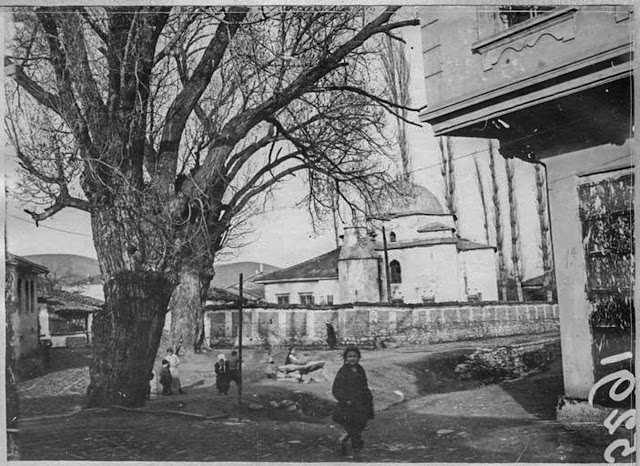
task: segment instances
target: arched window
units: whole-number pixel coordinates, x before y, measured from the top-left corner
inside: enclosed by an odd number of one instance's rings
[[[401,272],[401,268],[400,264],[397,260],[393,260],[389,265],[390,271],[390,283],[401,283],[402,281]]]
[[[391,232],[389,235],[390,242],[396,242],[396,236],[395,232]]]

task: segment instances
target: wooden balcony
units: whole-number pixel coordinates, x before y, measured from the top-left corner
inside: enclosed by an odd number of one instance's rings
[[[512,137],[540,130],[523,120],[554,121],[571,113],[586,111],[610,99],[627,103],[617,107],[617,112],[630,113],[632,62],[633,21],[630,6],[582,7],[559,7],[509,27],[502,21],[497,7],[492,11],[485,8],[436,9],[425,6],[421,11],[423,54],[428,108],[421,115],[421,120],[432,124],[435,135],[446,135],[505,139],[505,132],[513,132]],[[558,102],[563,99],[563,115],[558,114]]]

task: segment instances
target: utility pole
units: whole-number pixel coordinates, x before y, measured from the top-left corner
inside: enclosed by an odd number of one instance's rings
[[[242,353],[243,321],[243,275],[241,272],[239,275],[239,321],[238,330],[239,334],[238,353],[238,359],[239,379],[240,383],[238,385],[238,421],[241,421],[242,399]]]
[[[386,286],[387,294],[387,302],[391,303],[391,293],[390,274],[388,252],[386,235],[386,231],[384,226],[382,226],[383,242],[385,269]]]
[[[337,179],[335,182],[335,190],[332,194],[332,213],[333,217],[334,235],[335,238],[336,250],[339,246],[338,230],[337,217],[337,211],[339,210],[338,185]]]

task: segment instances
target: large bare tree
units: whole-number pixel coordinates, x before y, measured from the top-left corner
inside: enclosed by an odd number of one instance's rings
[[[505,160],[505,167],[507,183],[509,208],[509,218],[511,242],[511,251],[512,273],[515,282],[517,299],[520,302],[524,301],[522,286],[524,271],[524,264],[521,252],[520,228],[520,224],[518,216],[518,207],[516,195],[516,183],[515,179],[516,173],[516,161],[512,159]]]
[[[398,105],[399,109],[396,119],[396,138],[401,159],[402,172],[402,176],[405,180],[409,180],[411,171],[410,166],[409,149],[407,133],[407,125],[408,111],[411,101],[409,86],[410,82],[410,69],[405,51],[406,43],[400,41],[395,39],[389,35],[383,37],[383,43],[381,54],[383,69],[383,74],[387,87],[387,91],[391,101]]]
[[[170,298],[186,265],[200,274],[202,262],[210,265],[234,217],[258,193],[298,170],[313,173],[309,186],[321,187],[328,171],[334,170],[336,153],[323,159],[308,148],[282,113],[295,101],[334,90],[363,95],[358,89],[335,79],[360,57],[365,40],[416,21],[390,21],[399,7],[373,9],[340,7],[272,9],[243,7],[174,9],[168,6],[120,7],[98,8],[39,8],[22,10],[14,57],[4,60],[19,88],[9,99],[14,121],[14,139],[22,165],[30,178],[40,180],[54,200],[49,205],[29,212],[37,223],[68,207],[89,211],[105,292],[105,308],[94,317],[94,356],[90,367],[89,406],[106,406],[114,403],[132,406],[143,405]],[[251,30],[273,20],[278,23],[271,28],[299,27],[301,32],[285,55],[298,60],[283,77],[264,75],[261,97],[234,102],[203,148],[201,160],[181,174],[180,155],[193,140],[184,140],[193,114],[208,110],[201,100],[211,86],[231,90],[237,83],[220,80],[221,71],[238,39],[251,51]],[[243,167],[260,146],[275,133],[286,138],[292,156],[268,152],[267,163],[250,176]],[[336,172],[350,181],[361,179],[373,168],[362,160],[352,160]],[[177,66],[174,56],[186,47],[189,53],[180,74],[169,70]],[[43,116],[39,121],[32,121],[31,107],[36,107]],[[235,175],[249,175],[245,184],[234,184]],[[53,132],[40,134],[32,125],[39,124]],[[154,92],[161,81],[167,86],[165,92]],[[265,132],[259,139],[246,140],[260,130]],[[258,50],[265,62],[269,62],[268,51]],[[375,189],[376,183],[367,183],[364,191]],[[201,33],[196,38],[188,34],[195,28]],[[318,90],[318,84],[331,77],[326,86]]]
[[[549,220],[547,206],[547,194],[545,170],[541,164],[535,164],[535,171],[536,195],[536,208],[538,215],[540,230],[540,248],[542,257],[543,273],[543,289],[545,293],[545,297],[548,302],[552,302],[554,298],[554,273],[553,258],[550,234]]]
[[[494,208],[494,224],[496,236],[496,245],[498,272],[498,278],[499,300],[507,301],[507,268],[504,253],[504,235],[502,223],[500,200],[500,190],[498,182],[496,161],[499,157],[498,150],[493,140],[489,140],[488,146],[489,158],[489,164],[492,192],[492,201]]]
[[[456,228],[456,234],[460,235],[459,226],[457,201],[456,194],[456,177],[454,163],[453,141],[451,137],[445,136],[438,138],[439,150],[441,161],[440,167],[443,180],[444,195],[447,209],[454,217],[454,221]]]

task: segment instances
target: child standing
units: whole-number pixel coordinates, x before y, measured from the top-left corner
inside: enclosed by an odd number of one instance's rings
[[[173,395],[171,387],[172,383],[172,379],[170,371],[170,366],[169,362],[164,358],[161,363],[162,367],[160,374],[160,382],[162,386],[162,395]]]
[[[179,375],[178,367],[180,363],[179,357],[174,352],[172,348],[167,348],[167,356],[164,358],[170,363],[170,369],[172,380],[172,391],[180,394],[184,393],[181,387],[181,383]]]
[[[348,456],[347,440],[351,439],[352,452],[360,451],[364,445],[362,434],[369,419],[374,419],[373,402],[373,397],[368,385],[366,374],[359,362],[361,358],[360,350],[354,346],[348,346],[343,353],[344,364],[339,370],[333,383],[332,392],[338,403],[334,411],[333,420],[344,427],[347,432],[338,440],[342,453]]]

